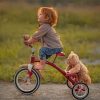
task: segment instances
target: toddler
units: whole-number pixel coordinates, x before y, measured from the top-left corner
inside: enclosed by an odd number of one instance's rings
[[[36,42],[40,42],[42,46],[39,52],[40,62],[41,63],[38,63],[35,67],[40,70],[43,69],[45,64],[46,60],[47,59],[54,54],[55,54],[62,51],[63,46],[59,36],[54,28],[54,26],[56,26],[58,18],[58,17],[57,13],[55,9],[51,7],[40,7],[38,10],[38,15],[37,13],[38,17],[39,27],[37,31],[34,33],[32,37],[30,37],[27,35],[25,35],[25,38],[28,38],[25,40],[24,41],[26,45],[33,44]]]

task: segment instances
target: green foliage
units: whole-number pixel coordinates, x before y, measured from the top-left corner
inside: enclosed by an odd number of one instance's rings
[[[37,15],[36,15],[38,7],[34,7],[30,5],[16,5],[16,7],[12,5],[4,4],[0,6],[0,80],[7,80],[9,81],[13,79],[13,76],[19,65],[28,62],[31,50],[24,46],[22,36],[26,33],[30,34],[31,35],[35,32],[38,27],[37,19]],[[70,8],[55,8],[58,10],[59,14],[59,21],[57,26],[56,29],[60,36],[64,46],[64,51],[66,54],[66,58],[72,49],[74,51],[83,59],[95,60],[100,58],[100,53],[95,53],[95,49],[99,47],[100,41],[100,13],[99,9],[100,7],[96,8],[96,7],[93,8],[89,7],[89,9],[84,8],[80,7],[81,8],[68,7]],[[65,80],[63,76],[58,72],[54,69],[47,66],[46,68],[47,69],[42,72],[44,76],[45,80],[42,82],[44,83],[48,82],[63,83]],[[93,82],[100,82],[99,75],[99,69],[100,65],[94,66],[92,66],[92,65],[88,67],[90,71],[90,74],[93,80]],[[56,62],[61,68],[65,69],[66,65],[64,63],[64,58],[58,58]],[[33,45],[37,50],[36,49],[36,54],[38,54],[38,50],[40,46],[40,44]],[[53,56],[49,60],[53,61]]]
[[[59,27],[61,27],[61,25],[63,29],[63,26],[66,26],[66,27],[70,25],[72,26],[73,25],[79,25],[81,27],[100,27],[100,17],[99,8],[94,10],[93,8],[87,8],[89,9],[83,8],[78,8],[74,9],[73,7],[71,8],[66,8],[63,10],[62,10],[58,12],[62,15],[59,16]]]
[[[100,83],[100,73],[99,75],[100,71],[100,65],[94,65],[96,66],[92,65],[90,66],[88,66],[89,72],[90,70],[90,74],[92,81],[92,82],[96,83]]]

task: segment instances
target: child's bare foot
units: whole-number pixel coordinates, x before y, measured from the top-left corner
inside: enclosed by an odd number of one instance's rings
[[[45,67],[40,63],[36,63],[34,67],[35,67],[35,69],[41,70]]]

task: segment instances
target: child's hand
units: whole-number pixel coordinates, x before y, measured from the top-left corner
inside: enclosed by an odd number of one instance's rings
[[[26,34],[25,36],[24,34],[24,44],[29,46],[29,45],[33,44],[33,43],[38,41],[38,40],[33,38]]]
[[[30,36],[26,34],[25,36],[24,34],[24,41],[29,39],[30,37]]]
[[[25,34],[27,35],[24,35],[24,43],[25,45],[29,45],[32,44],[32,41],[29,35]]]
[[[24,38],[24,44],[27,45],[31,45],[32,43],[32,38],[30,38],[26,40]]]

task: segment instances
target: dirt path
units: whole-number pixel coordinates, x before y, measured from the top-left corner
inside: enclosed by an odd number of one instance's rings
[[[30,95],[24,95],[19,92],[15,87],[13,83],[10,83],[0,82],[0,100],[75,100],[71,93],[70,89],[64,84],[65,85],[61,84],[42,84],[40,87],[34,94]],[[93,84],[89,86],[90,88],[90,93],[86,99],[84,100],[100,100],[100,84]]]

